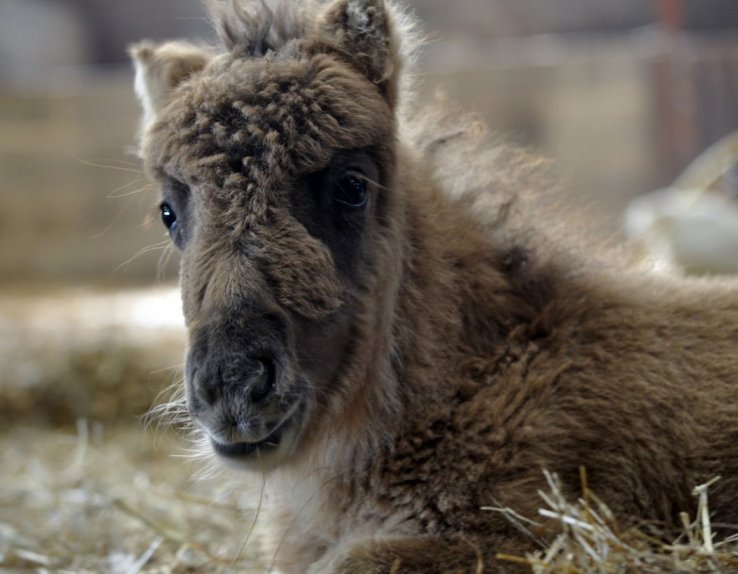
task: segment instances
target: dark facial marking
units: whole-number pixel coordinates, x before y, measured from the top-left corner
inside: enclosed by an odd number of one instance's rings
[[[371,212],[378,189],[379,170],[369,150],[351,150],[338,153],[327,167],[303,177],[292,190],[290,205],[292,214],[307,230],[311,235],[324,243],[330,250],[339,273],[349,279],[354,278],[358,265],[358,258],[369,216]]]

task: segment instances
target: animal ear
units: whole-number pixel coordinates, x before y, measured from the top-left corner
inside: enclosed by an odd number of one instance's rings
[[[203,68],[213,56],[212,52],[206,48],[182,42],[168,42],[157,44],[147,41],[130,46],[128,51],[134,63],[135,75],[135,90],[144,110],[143,128],[149,126],[156,118],[157,113],[165,106],[173,89],[183,81]]]
[[[396,16],[384,0],[334,0],[326,9],[319,21],[319,28],[324,41],[335,48],[374,83],[378,85],[391,104],[395,103],[399,72],[402,64],[397,26]]]

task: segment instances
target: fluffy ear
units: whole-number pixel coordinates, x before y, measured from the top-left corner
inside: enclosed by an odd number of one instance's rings
[[[192,74],[202,69],[213,56],[212,52],[205,48],[182,42],[169,42],[157,44],[150,42],[142,42],[129,47],[129,53],[133,60],[135,71],[135,91],[142,105],[144,113],[143,124],[144,129],[154,121],[158,112],[167,103],[169,95],[174,88]]]
[[[347,58],[374,83],[378,85],[390,102],[394,104],[397,97],[400,70],[402,66],[402,56],[400,42],[399,17],[384,0],[336,0],[329,4],[319,21],[319,30],[325,41],[343,54]]]

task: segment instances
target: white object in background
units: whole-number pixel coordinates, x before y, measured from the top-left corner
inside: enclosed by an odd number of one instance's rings
[[[671,264],[690,274],[738,274],[738,204],[735,200],[723,195],[703,190],[668,188],[646,194],[631,201],[625,213],[625,229],[629,237],[641,242],[657,262]]]
[[[738,163],[738,132],[734,132],[717,142],[700,155],[669,188],[658,190],[633,199],[625,210],[625,230],[627,235],[643,245],[659,267],[678,268],[689,274],[738,274],[738,198],[709,190]]]

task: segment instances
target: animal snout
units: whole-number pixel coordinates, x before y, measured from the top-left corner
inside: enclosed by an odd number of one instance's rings
[[[244,414],[266,409],[279,401],[280,381],[285,371],[286,352],[283,323],[275,317],[266,314],[242,313],[237,320],[227,314],[228,319],[220,323],[215,322],[192,334],[192,341],[188,355],[186,377],[190,407],[195,416],[214,409],[232,414],[234,418],[242,418]]]
[[[191,403],[195,412],[203,408],[212,408],[221,400],[237,400],[257,406],[273,394],[276,388],[277,369],[274,358],[264,353],[255,355],[237,354],[232,353],[225,355],[218,353],[203,356],[201,352],[191,352],[188,366]]]
[[[217,365],[217,376],[209,382],[214,385],[216,389],[243,388],[251,402],[255,404],[260,403],[269,396],[275,387],[275,371],[274,360],[269,357],[245,357],[235,356],[225,360],[222,365]],[[213,400],[212,396],[208,396],[208,403],[212,404]],[[205,380],[202,385],[207,388],[209,383]]]

